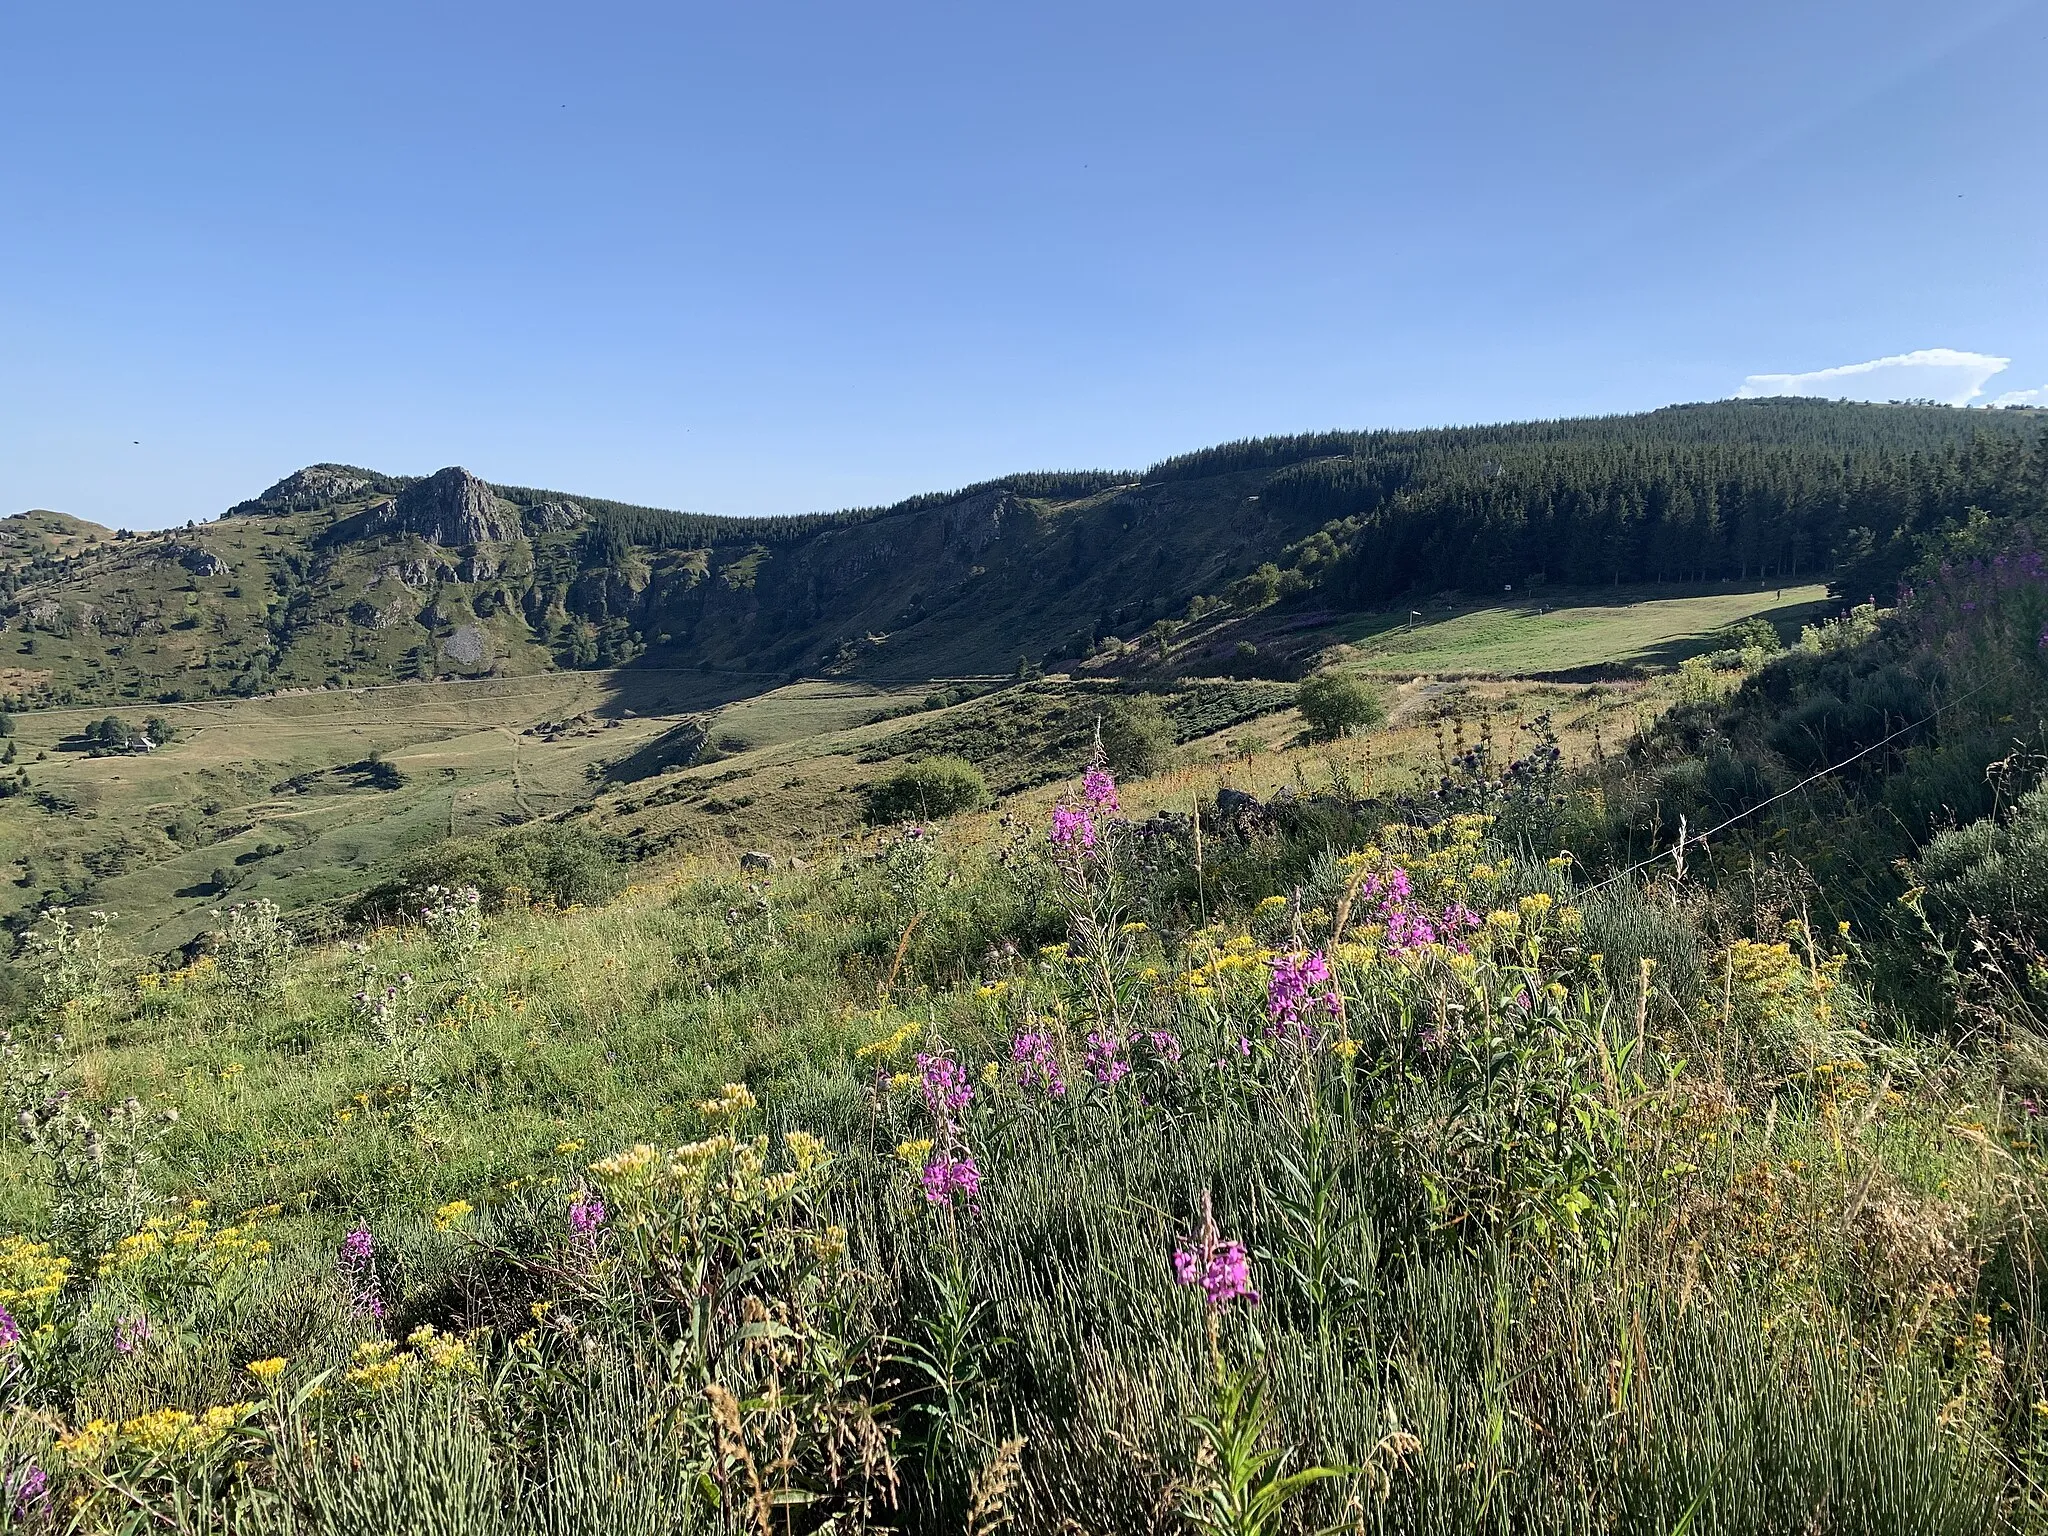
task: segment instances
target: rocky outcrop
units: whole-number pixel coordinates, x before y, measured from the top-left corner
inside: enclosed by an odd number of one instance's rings
[[[413,613],[413,605],[402,597],[389,602],[380,608],[366,599],[357,601],[349,610],[349,620],[358,626],[380,630],[394,627],[409,620]]]
[[[542,534],[575,527],[586,521],[587,513],[579,504],[568,500],[547,500],[525,508],[524,519],[528,531],[533,534]]]
[[[356,499],[377,487],[370,475],[347,466],[322,464],[304,468],[276,483],[252,500],[241,503],[230,509],[229,515],[278,514],[315,508]]]
[[[499,500],[487,484],[460,467],[449,467],[409,486],[390,501],[370,510],[366,531],[378,533],[411,532],[436,545],[452,549],[516,538],[520,530],[516,511]]]
[[[212,577],[230,574],[231,569],[227,562],[218,555],[201,547],[173,544],[168,551],[169,556],[186,570],[202,577]]]
[[[380,566],[372,587],[388,579],[415,589],[428,589],[436,586],[446,574],[446,568],[438,563],[420,558]]]

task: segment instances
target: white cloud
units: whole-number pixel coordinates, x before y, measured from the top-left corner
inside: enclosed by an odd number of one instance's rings
[[[2048,407],[2048,384],[2035,389],[2008,391],[1989,402],[1993,407],[2025,406]]]
[[[1898,399],[1932,399],[1959,407],[1979,398],[1987,381],[2008,367],[2011,359],[1949,348],[1932,348],[1804,373],[1751,375],[1735,393],[1736,399],[1789,395],[1883,401]]]

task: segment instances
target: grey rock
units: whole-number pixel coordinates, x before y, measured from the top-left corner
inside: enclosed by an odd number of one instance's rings
[[[352,622],[360,626],[381,630],[391,628],[407,621],[411,613],[411,603],[401,596],[381,608],[366,600],[360,600],[350,607],[349,617]]]
[[[489,638],[479,625],[467,624],[458,627],[441,647],[443,658],[460,667],[475,668],[487,665],[493,657]]]
[[[238,505],[233,512],[302,510],[349,500],[370,487],[370,480],[341,466],[313,465],[302,469],[274,484],[253,501]]]
[[[427,589],[438,585],[446,573],[446,568],[438,563],[421,558],[389,564],[379,568],[378,580],[392,579],[414,589]]]
[[[409,486],[396,497],[372,510],[371,529],[376,532],[408,531],[442,547],[458,548],[483,543],[502,542],[518,536],[519,526],[514,509],[499,500],[489,486],[461,467],[449,467]]]
[[[231,569],[227,562],[212,551],[197,546],[173,544],[167,552],[183,568],[195,574],[205,577],[229,575]]]
[[[739,861],[742,869],[752,871],[773,871],[776,866],[776,861],[772,855],[756,850],[743,852]]]
[[[527,528],[534,533],[554,532],[580,525],[587,517],[586,511],[577,503],[567,500],[548,500],[525,509],[524,518]]]

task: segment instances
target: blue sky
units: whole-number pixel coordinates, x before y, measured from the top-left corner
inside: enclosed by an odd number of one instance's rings
[[[1414,425],[1626,410],[1757,389],[1991,400],[2048,386],[2048,199],[2043,154],[2048,5],[1997,0],[1639,4],[897,4],[555,4],[79,4],[0,10],[0,513],[43,505],[134,528],[209,516],[303,463],[333,459],[411,473],[459,462],[490,478],[714,512],[790,512],[871,503],[1027,468],[1125,467],[1233,437],[1336,426]]]

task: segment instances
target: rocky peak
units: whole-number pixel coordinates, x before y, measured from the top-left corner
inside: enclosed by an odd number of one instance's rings
[[[278,513],[310,509],[353,499],[374,488],[374,482],[368,474],[343,465],[319,464],[306,467],[277,482],[255,498],[232,507],[229,515],[256,513]]]
[[[462,468],[451,466],[406,487],[397,497],[375,510],[378,531],[410,531],[437,545],[456,548],[508,540],[520,533],[516,512],[497,498],[491,487]]]

